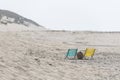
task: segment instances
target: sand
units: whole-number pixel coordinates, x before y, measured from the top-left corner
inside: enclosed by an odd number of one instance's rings
[[[2,31],[1,29],[0,34],[0,80],[119,80],[120,76],[120,63],[120,33],[118,32],[86,32],[82,31],[80,32],[62,31],[42,30],[19,30],[21,31],[15,30],[17,31],[10,30]],[[65,54],[69,48],[78,48],[80,52],[80,50],[84,50],[87,48],[95,48],[96,50],[94,57],[94,60],[65,60]]]

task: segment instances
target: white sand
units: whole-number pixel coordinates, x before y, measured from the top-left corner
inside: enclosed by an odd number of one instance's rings
[[[107,33],[87,32],[75,32],[55,31],[40,31],[11,31],[13,30],[7,31],[0,31],[0,80],[119,80],[120,78],[120,33]],[[66,53],[68,48],[77,48],[81,50],[85,49],[87,47],[91,47],[96,48],[96,51],[94,56],[94,60],[76,60],[78,61],[70,60],[64,60],[65,54]]]
[[[0,24],[0,31],[30,31],[35,30],[33,31],[40,30],[45,30],[45,28],[32,25],[30,26],[26,26],[18,24],[17,24],[11,23],[13,24],[6,24],[8,25]]]

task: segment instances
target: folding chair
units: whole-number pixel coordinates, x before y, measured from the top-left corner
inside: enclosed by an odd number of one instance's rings
[[[84,59],[88,59],[90,56],[92,60],[95,52],[95,49],[93,48],[86,48],[84,55]]]
[[[66,55],[65,60],[67,58],[71,59],[71,58],[75,59],[77,54],[78,49],[68,49],[68,51]]]

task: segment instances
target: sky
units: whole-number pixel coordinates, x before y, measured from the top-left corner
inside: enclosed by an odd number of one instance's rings
[[[12,11],[21,15],[25,17],[33,20],[39,24],[44,26],[49,29],[62,30],[80,30],[97,31],[120,31],[120,0],[0,0],[0,9],[3,9]]]

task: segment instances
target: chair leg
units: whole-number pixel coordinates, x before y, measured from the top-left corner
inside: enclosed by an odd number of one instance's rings
[[[91,56],[91,60],[94,60],[93,56]]]
[[[67,56],[63,59],[65,59],[69,56]]]
[[[77,60],[76,56],[74,56],[74,59]]]

